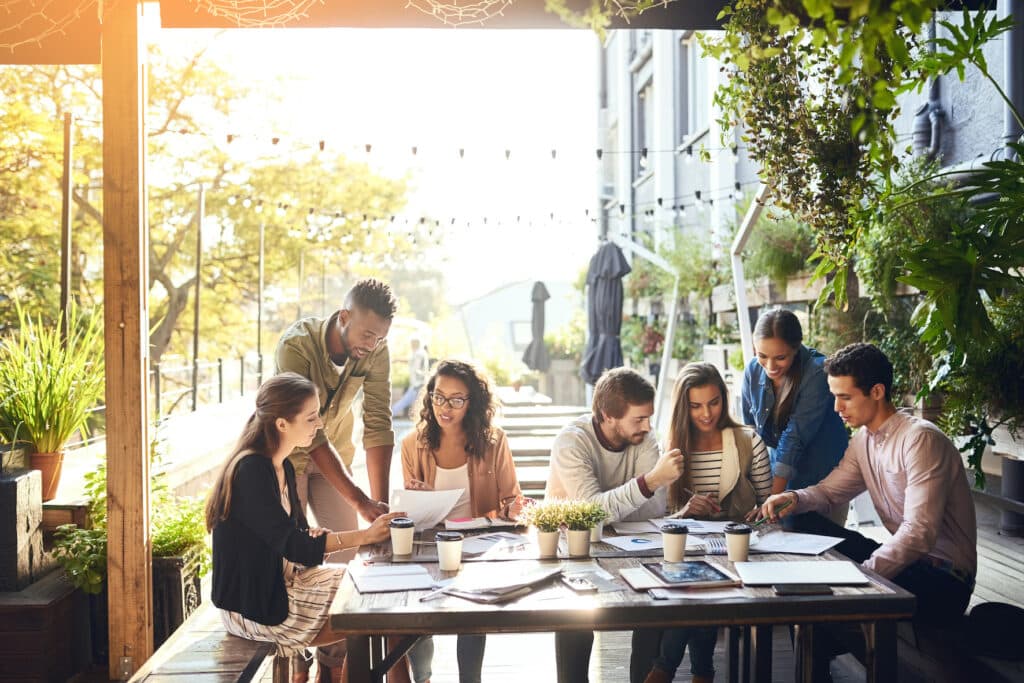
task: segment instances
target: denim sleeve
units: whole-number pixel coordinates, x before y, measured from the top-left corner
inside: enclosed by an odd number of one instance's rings
[[[753,414],[752,396],[754,379],[751,366],[749,364],[745,370],[741,392],[742,414],[742,420],[745,425],[755,426]]]
[[[823,422],[833,408],[833,401],[823,372],[820,366],[812,363],[801,382],[792,412],[785,428],[780,435],[776,449],[775,476],[791,480],[795,477],[800,469],[807,447],[821,427]]]

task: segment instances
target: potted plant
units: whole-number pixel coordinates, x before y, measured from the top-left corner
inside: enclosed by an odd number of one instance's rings
[[[158,647],[200,604],[200,580],[209,570],[211,562],[205,526],[204,504],[201,499],[177,496],[172,493],[164,482],[162,473],[154,477],[151,495],[151,513],[150,522],[153,562],[154,647]],[[67,573],[72,584],[90,596],[90,614],[92,629],[94,659],[99,662],[106,659],[107,607],[106,584],[107,549],[106,502],[106,466],[102,462],[95,472],[86,474],[85,492],[89,501],[89,529],[70,524],[58,526],[54,539],[54,556]]]
[[[540,558],[553,558],[557,556],[557,549],[560,532],[563,522],[563,501],[549,500],[528,505],[523,509],[517,521],[536,528]]]
[[[607,513],[599,503],[592,501],[575,500],[565,502],[562,508],[562,514],[567,531],[569,555],[573,557],[588,557],[592,531],[607,517]]]
[[[0,437],[13,443],[15,432],[32,445],[31,468],[41,470],[43,483],[42,501],[54,499],[59,482],[65,442],[77,431],[87,429],[91,409],[100,401],[104,387],[102,322],[99,316],[83,314],[77,306],[70,307],[66,326],[60,321],[53,325],[44,325],[41,319],[34,319],[18,307],[19,327],[6,334],[0,345],[0,395],[5,397],[0,414]]]

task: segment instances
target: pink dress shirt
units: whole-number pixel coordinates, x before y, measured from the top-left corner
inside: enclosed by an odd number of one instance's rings
[[[873,434],[864,426],[856,432],[838,466],[819,484],[797,491],[796,511],[822,510],[830,505],[844,504],[866,489],[886,529],[893,534],[863,565],[890,579],[925,555],[951,562],[954,568],[976,575],[977,566],[975,510],[961,455],[947,436],[930,422],[898,412],[892,416]]]

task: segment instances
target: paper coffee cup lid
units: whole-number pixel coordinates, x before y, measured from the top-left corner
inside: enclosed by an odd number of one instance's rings
[[[730,523],[725,526],[724,532],[727,534],[751,534],[752,531],[751,527],[743,523]]]
[[[684,534],[688,533],[688,528],[685,524],[673,523],[666,523],[661,526],[661,530],[663,533],[674,534]]]
[[[396,517],[390,521],[389,526],[396,528],[405,528],[414,527],[414,521],[407,517]]]
[[[457,531],[439,531],[435,536],[435,540],[438,542],[446,542],[462,540],[464,538],[463,534]]]

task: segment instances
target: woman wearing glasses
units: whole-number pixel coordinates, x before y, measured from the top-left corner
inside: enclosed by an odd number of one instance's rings
[[[427,383],[419,421],[415,430],[403,439],[401,447],[403,474],[406,488],[418,490],[448,490],[460,488],[464,491],[448,518],[477,517],[483,516],[513,518],[521,512],[523,502],[507,438],[500,428],[492,424],[496,406],[487,377],[468,362],[444,360],[437,365]],[[460,683],[480,683],[485,635],[458,635],[457,651]],[[409,653],[415,682],[422,683],[430,679],[433,644],[431,638],[423,638]]]

